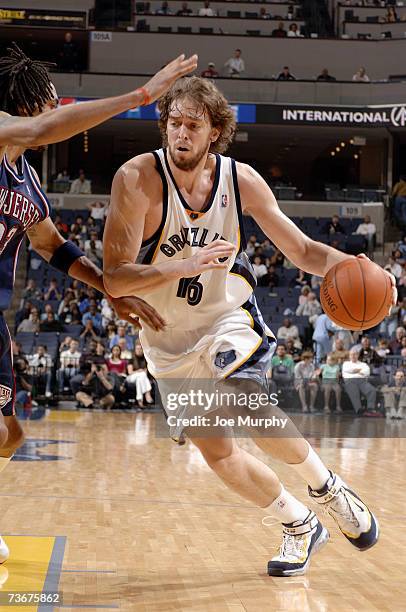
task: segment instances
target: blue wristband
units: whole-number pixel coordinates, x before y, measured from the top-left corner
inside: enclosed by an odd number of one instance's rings
[[[67,274],[70,268],[75,261],[79,258],[85,255],[77,245],[70,241],[67,241],[55,250],[49,262],[50,265],[59,270]]]

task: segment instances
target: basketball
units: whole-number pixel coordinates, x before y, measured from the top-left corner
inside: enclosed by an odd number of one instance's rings
[[[388,315],[392,301],[392,288],[390,279],[381,267],[367,259],[353,258],[339,263],[332,267],[325,276],[322,283],[320,295],[320,300],[324,311],[334,323],[346,329],[360,331],[372,328],[378,324]]]

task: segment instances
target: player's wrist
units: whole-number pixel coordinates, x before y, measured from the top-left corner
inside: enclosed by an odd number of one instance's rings
[[[133,93],[133,97],[134,101],[131,107],[133,108],[142,106],[146,106],[150,104],[151,104],[151,97],[146,88],[145,87],[141,87],[136,89]]]

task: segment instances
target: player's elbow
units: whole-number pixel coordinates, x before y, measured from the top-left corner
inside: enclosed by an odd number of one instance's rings
[[[114,298],[118,298],[123,297],[125,293],[122,286],[120,281],[117,277],[117,271],[116,268],[108,270],[104,270],[103,275],[103,282],[105,289],[110,296]]]

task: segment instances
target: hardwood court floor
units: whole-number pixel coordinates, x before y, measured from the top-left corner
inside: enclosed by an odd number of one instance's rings
[[[18,460],[14,460],[0,476],[1,530],[11,547],[11,558],[0,570],[0,592],[18,590],[42,590],[44,581],[49,591],[58,584],[64,598],[63,610],[119,609],[143,612],[179,611],[196,612],[341,612],[362,611],[397,612],[406,609],[404,603],[406,532],[405,439],[328,439],[312,441],[325,461],[347,479],[374,509],[379,517],[382,532],[379,544],[369,552],[359,553],[339,534],[328,516],[324,522],[331,530],[332,540],[313,560],[309,574],[303,577],[277,579],[266,576],[266,564],[280,541],[280,527],[264,527],[261,522],[265,513],[240,499],[232,493],[212,474],[191,444],[181,447],[166,439],[156,439],[154,427],[155,415],[145,415],[55,412],[42,421],[28,423],[26,427],[28,442]],[[288,488],[306,502],[306,487],[288,467],[271,462]],[[244,446],[251,450],[253,444],[245,439]],[[259,450],[254,450],[258,456],[267,460]]]

